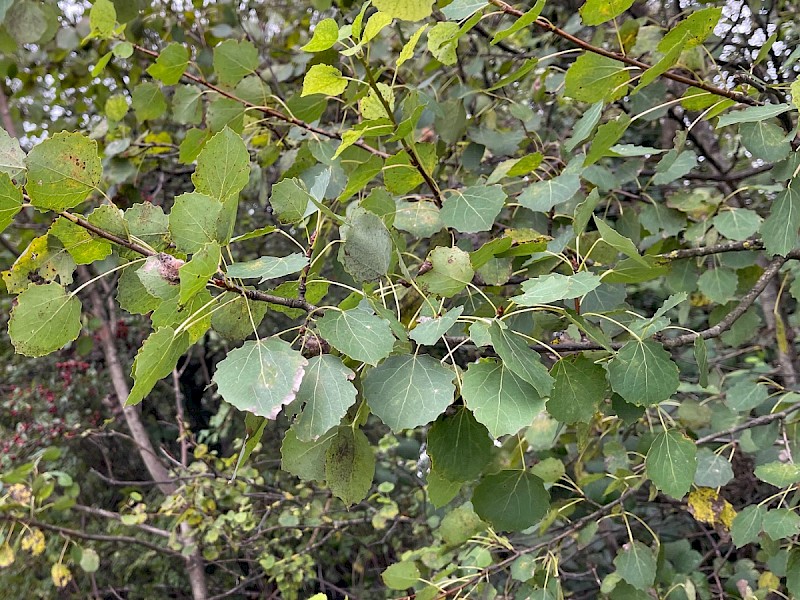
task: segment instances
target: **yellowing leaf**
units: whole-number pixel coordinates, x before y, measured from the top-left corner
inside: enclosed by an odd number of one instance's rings
[[[305,96],[313,94],[323,94],[332,96],[336,96],[344,92],[347,86],[347,81],[339,70],[333,66],[321,64],[317,64],[312,66],[306,74],[303,85],[301,96]]]
[[[431,15],[432,11],[432,4],[433,0],[373,0],[373,5],[380,11],[398,19],[410,21],[419,21]]]

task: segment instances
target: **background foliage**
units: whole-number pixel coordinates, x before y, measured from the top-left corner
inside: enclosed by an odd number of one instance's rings
[[[796,348],[800,213],[796,1],[607,1],[506,3],[501,0],[408,0],[192,3],[97,0],[92,4],[0,0],[0,234],[4,306],[0,476],[0,585],[9,598],[281,597],[286,598],[756,598],[800,596]]]

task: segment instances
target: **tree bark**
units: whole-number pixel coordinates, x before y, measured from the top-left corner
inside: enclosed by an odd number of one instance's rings
[[[95,288],[89,287],[89,294],[94,313],[102,323],[97,333],[105,358],[108,371],[114,391],[122,410],[127,426],[137,447],[138,452],[150,476],[157,484],[158,489],[165,495],[169,495],[177,491],[178,487],[168,470],[158,457],[142,420],[139,406],[126,406],[129,395],[129,386],[117,352],[116,344],[109,325],[110,315],[105,311],[101,297]],[[194,600],[208,600],[208,593],[204,560],[195,539],[190,525],[184,521],[180,523],[180,538],[184,545],[195,547],[186,558],[186,568]]]

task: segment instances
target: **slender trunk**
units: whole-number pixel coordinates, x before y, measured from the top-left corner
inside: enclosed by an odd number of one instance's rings
[[[178,488],[168,470],[158,457],[142,420],[139,406],[126,406],[129,393],[129,386],[117,352],[116,345],[109,326],[109,316],[104,309],[101,297],[96,288],[90,288],[89,294],[94,313],[102,322],[97,334],[104,353],[111,382],[120,405],[128,428],[137,447],[138,452],[151,478],[158,483],[157,487],[165,496],[174,493]],[[193,549],[186,559],[186,568],[194,600],[208,600],[208,594],[204,561],[189,524],[182,521],[179,526],[182,542]]]

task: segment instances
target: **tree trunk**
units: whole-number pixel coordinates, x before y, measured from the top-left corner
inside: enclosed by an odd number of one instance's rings
[[[89,294],[94,313],[102,322],[97,334],[104,353],[108,370],[113,388],[121,407],[127,426],[137,447],[138,452],[150,476],[164,495],[174,494],[178,487],[168,470],[158,457],[142,420],[139,406],[126,406],[129,393],[129,386],[117,352],[115,341],[109,326],[109,316],[105,310],[101,296],[95,288],[90,288]],[[208,594],[204,561],[189,524],[185,522],[180,522],[180,538],[184,545],[194,546],[193,550],[186,559],[186,568],[194,600],[208,600]]]

